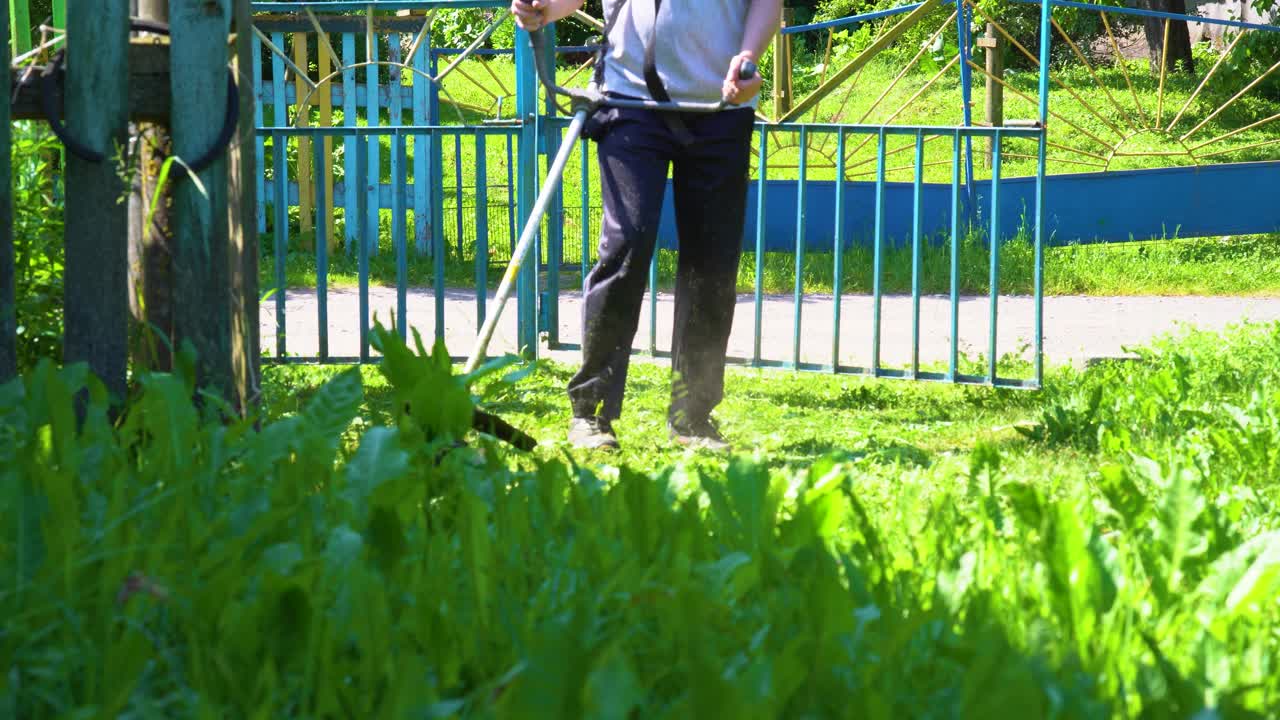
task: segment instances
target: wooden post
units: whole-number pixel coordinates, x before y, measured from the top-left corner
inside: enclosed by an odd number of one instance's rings
[[[169,346],[174,339],[173,316],[175,299],[173,286],[171,212],[172,208],[172,182],[160,189],[159,202],[151,208],[161,167],[172,152],[172,142],[167,124],[160,122],[140,122],[133,126],[139,141],[138,157],[139,168],[133,179],[130,208],[129,249],[129,299],[133,325],[131,336],[131,355],[136,368],[164,371],[173,369]],[[137,17],[168,24],[168,0],[138,0]],[[167,40],[157,37],[155,42],[167,45]],[[144,227],[148,213],[152,218],[149,226]]]
[[[230,241],[228,203],[228,160],[224,153],[198,174],[200,184],[186,177],[173,187],[173,264],[175,287],[180,293],[174,308],[175,350],[189,343],[197,353],[196,379],[200,388],[222,397],[229,397],[233,386],[231,355]],[[227,93],[227,43],[232,17],[232,0],[170,0],[170,82],[172,102],[170,127],[175,155],[192,161],[213,147],[225,120]]]
[[[985,122],[990,127],[998,127],[1003,125],[1004,85],[992,78],[1003,80],[1004,62],[1002,42],[994,24],[988,22],[985,36],[978,39],[976,44],[985,49],[985,66],[987,74],[985,82]],[[985,155],[987,166],[991,167],[994,150],[994,138],[988,138],[986,142],[987,147]]]
[[[121,202],[127,192],[119,157],[126,144],[128,119],[128,5],[117,0],[77,0],[68,8],[67,65],[65,80],[65,113],[68,132],[89,149],[106,155],[99,163],[68,153],[66,177],[64,359],[67,363],[86,361],[118,401],[124,399],[126,391],[128,293],[127,276],[127,206]]]
[[[12,182],[10,151],[11,138],[10,127],[10,94],[6,91],[0,93],[0,169],[0,227],[0,385],[16,375],[16,338],[15,251],[12,232],[12,221],[13,213],[11,196]],[[11,86],[9,44],[9,12],[0,12],[0,38],[4,38],[4,49],[0,56],[3,61],[3,70],[0,76],[6,89]]]
[[[229,186],[227,210],[230,241],[231,369],[233,373],[232,400],[234,407],[243,414],[249,414],[260,399],[260,364],[259,321],[257,207],[256,182],[261,169],[256,166],[255,105],[253,69],[253,40],[250,0],[233,0],[236,38],[234,66],[239,92],[240,114],[238,132],[229,150]]]
[[[791,110],[792,104],[792,70],[790,36],[779,33],[775,36],[773,50],[774,68],[772,89],[774,112],[774,118],[780,117]],[[791,24],[794,16],[794,9],[784,7],[781,25],[782,29]]]
[[[297,180],[299,195],[299,223],[300,237],[305,238],[307,233],[313,230],[313,221],[312,200],[314,196],[312,162],[311,138],[301,137],[298,140],[297,162]],[[310,126],[310,114],[316,98],[311,99],[305,107],[301,104],[307,96],[310,88],[306,77],[299,75],[295,77],[295,89],[296,125],[300,127]],[[309,72],[308,32],[292,33],[292,51],[294,63],[305,72]],[[299,244],[302,249],[314,249],[314,242],[303,239]]]
[[[324,167],[315,169],[314,172],[319,173],[325,186],[325,219],[329,244],[328,248],[330,252],[336,250],[340,237],[334,230],[334,212],[333,137],[326,136],[323,140],[324,146]],[[325,82],[318,91],[319,122],[322,127],[332,126],[332,82]],[[332,58],[329,52],[329,45],[323,42],[318,42],[318,78],[323,79],[330,74]],[[399,120],[394,124],[400,124]]]

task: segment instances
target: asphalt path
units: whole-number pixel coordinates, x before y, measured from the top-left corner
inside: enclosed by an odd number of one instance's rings
[[[1280,320],[1280,297],[1125,296],[1121,297],[1052,296],[1043,299],[1044,350],[1047,363],[1082,364],[1094,358],[1123,356],[1129,348],[1186,326],[1218,331],[1242,321],[1267,322]],[[830,294],[805,296],[800,307],[799,358],[804,363],[830,364],[835,353],[842,364],[863,367],[871,363],[875,304],[869,295],[846,295],[841,298],[838,347],[834,342],[835,302]],[[793,296],[766,296],[760,306],[760,358],[786,362],[796,359],[796,306]],[[1035,309],[1032,297],[1003,296],[996,305],[997,355],[1015,353],[1030,358],[1033,346]],[[883,296],[881,308],[881,364],[899,367],[912,361],[912,300],[909,295]],[[318,309],[315,291],[300,289],[286,293],[286,351],[293,356],[314,356],[319,352]],[[951,303],[946,296],[923,296],[919,308],[919,361],[925,363],[946,361],[951,348]],[[359,303],[356,289],[341,289],[328,292],[329,355],[350,358],[359,354]],[[448,290],[444,302],[444,337],[451,354],[468,355],[477,330],[477,302],[473,291]],[[988,353],[991,304],[986,296],[965,296],[958,303],[959,352],[975,357]],[[740,294],[729,344],[730,356],[754,357],[756,317],[754,297]],[[408,322],[430,344],[435,332],[435,295],[429,288],[407,291]],[[561,343],[580,342],[581,292],[563,291],[558,306]],[[657,294],[655,348],[670,350],[674,299],[668,293]],[[515,300],[508,305],[490,348],[491,354],[516,350]],[[370,311],[388,325],[397,300],[395,288],[370,287]],[[274,298],[261,305],[260,318],[264,353],[275,353],[276,318]],[[651,345],[649,301],[647,295],[634,347],[647,351]],[[546,352],[542,354],[573,363],[577,351]]]

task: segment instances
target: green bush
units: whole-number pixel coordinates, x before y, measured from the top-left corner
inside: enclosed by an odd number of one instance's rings
[[[1236,45],[1229,56],[1224,60],[1206,94],[1208,103],[1215,108],[1226,101],[1234,94],[1265,74],[1280,55],[1280,32],[1249,31],[1245,34]],[[1271,100],[1280,100],[1280,77],[1273,73],[1260,82],[1251,94]],[[1217,59],[1218,53],[1214,52],[1208,67]]]
[[[1200,472],[1221,482],[1249,482],[1280,477],[1280,419],[1280,324],[1240,329],[1232,333],[1226,352],[1220,334],[1198,331],[1135,349],[1133,361],[1109,363],[1086,375],[1083,382],[1063,386],[1041,412],[1038,424],[1027,433],[1039,440],[1101,450],[1115,458],[1135,454],[1154,456],[1167,453],[1192,459]],[[1280,499],[1273,483],[1265,483],[1257,491],[1265,494],[1271,510]]]
[[[443,10],[438,12],[432,27],[432,42],[437,47],[462,48],[468,46],[497,16],[510,14],[505,8],[491,9],[471,9]],[[568,19],[557,24],[557,44],[571,46],[587,44],[599,33],[578,20]],[[516,29],[514,22],[508,20],[493,33],[486,47],[499,48],[513,48]],[[602,18],[602,13],[599,0],[589,0],[582,9],[593,17]]]
[[[30,370],[40,358],[61,358],[62,348],[63,268],[63,205],[53,166],[60,146],[52,134],[40,123],[19,122],[12,126],[12,163],[13,219],[15,250],[15,280],[19,370]]]
[[[1038,58],[1040,43],[1040,10],[1038,6],[999,0],[982,0],[977,4],[981,10],[1001,24],[1027,51]],[[1054,17],[1078,47],[1087,53],[1095,40],[1103,36],[1105,31],[1098,12],[1072,8],[1055,8]],[[906,33],[888,52],[892,58],[908,61],[953,10],[954,6],[944,6]],[[894,7],[905,4],[896,0],[869,2],[862,0],[826,0],[818,5],[817,19],[832,19]],[[1055,31],[1051,51],[1051,62],[1079,62],[1070,48]],[[1036,65],[1020,51],[1006,43],[1006,66],[1015,69],[1027,69]],[[948,58],[956,54],[957,42],[956,28],[948,27],[942,34],[945,50],[935,55]],[[984,33],[986,22],[982,15],[974,12],[970,36],[975,37]],[[1108,17],[1115,31],[1119,28],[1128,28],[1133,21],[1125,16],[1113,15]],[[879,22],[884,25],[898,22],[897,18]],[[981,57],[972,46],[971,55]]]

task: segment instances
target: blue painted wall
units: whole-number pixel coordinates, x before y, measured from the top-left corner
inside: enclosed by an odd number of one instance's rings
[[[1053,245],[1275,232],[1280,231],[1280,161],[1047,176],[1046,181],[1048,242]],[[795,241],[796,181],[768,181],[766,217],[766,249],[791,253]],[[805,243],[809,250],[830,252],[834,236],[834,181],[810,181],[807,185]],[[847,244],[870,245],[873,239],[874,182],[847,182],[846,186],[845,235]],[[1001,226],[1007,239],[1034,218],[1034,178],[1015,178],[1001,181]],[[912,183],[886,183],[886,245],[899,245],[910,242],[912,210]],[[923,191],[924,236],[940,243],[950,231],[950,184],[925,184]],[[659,233],[663,247],[675,247],[675,228],[670,187]],[[976,183],[976,222],[988,228],[990,182]],[[755,247],[756,190],[750,187],[744,248]]]
[[[1048,241],[1051,245],[1277,232],[1280,228],[1280,162],[1265,162],[1050,176],[1046,178]],[[793,253],[795,242],[796,181],[779,180],[768,182],[766,249]],[[834,181],[810,181],[807,185],[806,249],[830,253],[834,236]],[[869,246],[873,240],[875,184],[871,182],[846,183],[845,242]],[[1017,178],[1001,181],[1001,225],[1005,238],[1013,236],[1034,217],[1034,178]],[[886,183],[886,245],[901,245],[911,241],[912,183]],[[923,226],[925,238],[941,243],[950,231],[950,184],[923,185]],[[669,186],[659,235],[662,247],[676,247],[672,193]],[[976,183],[976,222],[983,228],[989,227],[990,182]],[[756,187],[750,186],[743,247],[755,247]],[[390,207],[391,187],[383,183],[380,188],[379,206]],[[274,186],[266,184],[263,202],[274,203]],[[297,205],[297,184],[289,184],[290,205]],[[335,186],[335,197],[342,197],[342,182]]]

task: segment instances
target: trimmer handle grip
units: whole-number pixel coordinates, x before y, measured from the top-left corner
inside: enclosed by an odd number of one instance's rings
[[[755,77],[758,70],[757,66],[752,60],[744,60],[739,68],[739,79],[744,80],[749,80]]]

